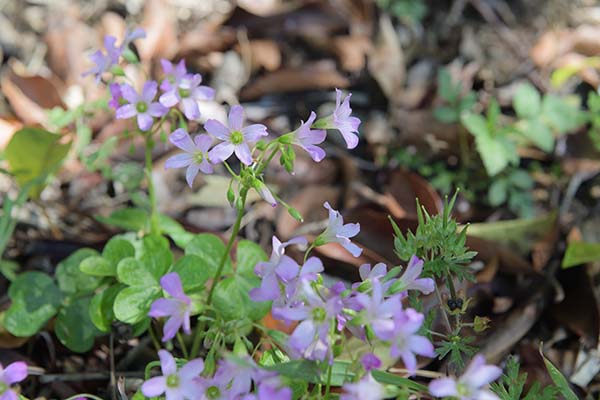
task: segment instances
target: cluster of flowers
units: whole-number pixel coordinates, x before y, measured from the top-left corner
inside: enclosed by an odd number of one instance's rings
[[[241,359],[230,359],[224,358],[219,361],[215,374],[211,377],[200,376],[204,369],[204,362],[200,358],[189,361],[178,369],[176,361],[167,350],[159,350],[159,356],[163,375],[154,377],[144,382],[141,389],[143,394],[147,397],[165,396],[167,400],[196,399],[228,399],[251,400],[268,400],[272,399],[289,400],[292,396],[292,390],[282,385],[276,373],[265,370],[256,365],[252,359],[248,357]]]
[[[269,260],[256,265],[255,272],[262,279],[260,287],[251,290],[250,297],[256,301],[272,301],[272,316],[288,323],[297,322],[285,349],[291,357],[315,360],[332,364],[335,356],[334,346],[343,340],[345,331],[370,344],[379,342],[388,346],[392,358],[402,360],[410,375],[417,369],[417,356],[434,357],[433,343],[419,333],[425,316],[413,309],[403,307],[402,300],[410,289],[430,294],[435,288],[435,280],[420,277],[424,262],[413,256],[401,277],[397,268],[387,271],[385,264],[363,265],[360,269],[361,281],[348,288],[341,282],[327,288],[322,282],[323,263],[316,257],[307,258],[302,266],[284,252],[288,245],[308,245],[306,238],[295,238],[283,243],[273,236],[273,251]],[[237,105],[231,107],[226,125],[214,119],[205,120],[203,132],[192,137],[185,129],[176,129],[169,137],[170,142],[183,151],[167,160],[166,168],[187,168],[186,179],[190,187],[199,172],[211,174],[215,164],[223,163],[233,155],[251,172],[252,185],[265,200],[275,206],[276,200],[261,179],[254,175],[263,159],[254,153],[274,144],[273,150],[281,150],[284,146],[295,145],[303,149],[318,163],[325,157],[325,151],[317,145],[323,143],[328,129],[339,130],[349,149],[357,146],[360,120],[351,115],[350,95],[343,97],[342,92],[336,89],[336,107],[331,115],[317,120],[314,111],[297,129],[261,146],[258,141],[269,135],[266,126],[259,124],[244,125],[244,107]],[[164,349],[159,354],[163,375],[149,379],[141,388],[144,395],[151,397],[164,394],[168,400],[207,398],[256,399],[291,399],[291,390],[281,385],[278,375],[258,367],[250,357],[241,361],[222,357],[213,376],[201,376],[205,363],[201,358],[189,361],[178,368],[175,359]],[[203,85],[201,75],[188,72],[183,60],[176,64],[161,60],[164,77],[160,85],[156,81],[148,80],[139,93],[131,84],[112,81],[109,86],[112,98],[109,103],[119,119],[136,118],[140,131],[150,131],[157,118],[165,119],[170,113],[197,122],[200,117],[199,101],[213,100],[215,90]],[[156,300],[151,306],[149,317],[166,318],[162,341],[170,341],[181,328],[186,335],[191,333],[192,300],[184,292],[182,283],[177,273],[169,273],[161,278],[161,285],[169,297]],[[500,374],[500,368],[485,365],[484,357],[476,356],[462,377],[457,379],[443,378],[430,382],[430,392],[435,396],[453,396],[463,399],[496,399],[485,387]],[[360,361],[365,373],[359,381],[344,385],[343,400],[385,398],[385,387],[373,378],[371,371],[381,366],[381,361],[371,352],[361,355]],[[104,73],[119,71],[118,63],[121,57],[127,58],[127,47],[134,40],[146,36],[140,29],[127,34],[119,48],[114,37],[105,37],[105,52],[99,51],[90,56],[95,65],[87,74],[94,74],[99,82]],[[357,258],[362,250],[349,240],[359,233],[359,224],[345,224],[340,213],[324,203],[329,212],[328,227],[316,239],[310,248],[333,242],[339,243]]]

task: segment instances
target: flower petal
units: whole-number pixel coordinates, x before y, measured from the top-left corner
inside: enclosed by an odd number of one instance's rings
[[[252,158],[250,150],[247,144],[245,143],[241,143],[241,144],[234,146],[234,150],[235,154],[240,161],[246,165],[251,165],[252,163]]]
[[[214,119],[209,119],[204,125],[205,130],[210,134],[215,137],[221,140],[227,141],[230,137],[230,130],[221,123],[221,122]]]
[[[3,380],[9,385],[24,380],[27,376],[27,363],[20,361],[14,362],[10,364],[4,369],[3,374]]]
[[[182,102],[184,115],[190,120],[197,120],[200,116],[200,111],[195,99],[190,98],[186,98],[182,100]]]
[[[148,316],[155,318],[164,317],[175,315],[180,312],[182,303],[180,301],[173,299],[160,298],[154,301],[151,306]]]
[[[181,280],[178,273],[172,272],[161,277],[160,282],[162,288],[170,295],[174,298],[178,299],[187,298],[184,292]]]
[[[189,187],[192,188],[193,186],[193,182],[197,175],[198,175],[200,167],[200,164],[196,163],[193,163],[187,168],[186,173],[186,181]]]
[[[161,104],[166,107],[171,107],[177,104],[180,100],[177,94],[176,89],[172,89],[162,94],[159,99],[160,104]]]
[[[209,135],[205,134],[199,134],[194,137],[194,141],[195,147],[203,152],[207,152],[212,144],[213,140]]]
[[[183,380],[190,380],[200,375],[204,368],[204,363],[201,358],[197,358],[188,362],[183,366],[179,372],[179,377]]]
[[[163,330],[163,337],[161,341],[166,342],[170,340],[175,337],[178,331],[182,326],[184,321],[182,316],[178,315],[174,315],[169,318],[164,325]]]
[[[457,390],[456,383],[453,379],[449,378],[441,378],[431,381],[429,385],[429,390],[431,394],[437,397],[441,397],[458,396],[458,392]]]
[[[134,117],[137,113],[137,112],[136,108],[134,104],[127,104],[118,108],[116,111],[115,117],[118,119],[126,119]]]
[[[142,386],[141,390],[145,397],[151,398],[156,397],[164,393],[166,389],[166,376],[158,376],[145,381]]]
[[[182,153],[175,155],[166,160],[165,165],[165,169],[174,168],[181,168],[186,167],[193,163],[194,159],[193,155],[186,153]]]
[[[244,117],[244,110],[242,106],[238,105],[235,105],[231,107],[228,117],[228,123],[230,131],[241,131],[243,123]]]
[[[243,128],[241,131],[243,135],[246,142],[252,143],[257,141],[263,136],[267,136],[268,134],[266,126],[259,124],[253,124]]]
[[[140,130],[144,131],[148,131],[151,127],[153,123],[153,119],[152,118],[149,114],[145,113],[141,114],[137,114],[137,122],[140,129]]]
[[[195,144],[188,132],[182,128],[179,128],[172,132],[169,137],[169,141],[174,145],[180,149],[192,154],[197,151]]]
[[[145,83],[143,87],[141,96],[143,100],[144,100],[149,103],[153,100],[156,95],[158,86],[157,82],[151,80],[146,82]]]
[[[163,375],[167,376],[176,373],[177,369],[175,361],[172,355],[168,351],[164,350],[159,350],[158,355],[160,359],[161,364],[161,368]]]
[[[224,142],[217,145],[209,151],[208,155],[211,162],[216,164],[223,161],[227,159],[231,156],[234,151],[234,145],[228,142]]]
[[[121,91],[122,95],[128,102],[133,104],[137,103],[140,99],[140,97],[135,89],[130,85],[125,83],[121,85]]]

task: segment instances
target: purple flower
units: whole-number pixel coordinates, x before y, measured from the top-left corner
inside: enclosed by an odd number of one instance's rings
[[[27,376],[27,363],[20,361],[9,364],[5,369],[0,363],[0,400],[19,400],[19,395],[11,389],[11,385],[24,380]]]
[[[316,113],[311,112],[309,119],[301,124],[301,125],[294,133],[293,138],[293,143],[301,147],[308,152],[312,159],[316,162],[320,162],[326,155],[325,151],[316,145],[322,143],[326,137],[326,131],[321,129],[313,130],[311,128],[316,118]]]
[[[147,81],[144,85],[141,95],[137,93],[135,89],[128,84],[122,84],[121,87],[122,96],[128,103],[117,109],[116,114],[116,118],[121,119],[128,119],[137,116],[137,122],[141,131],[148,131],[151,127],[153,123],[153,117],[163,117],[169,110],[157,102],[153,102],[157,92],[157,83],[154,81]]]
[[[423,260],[413,255],[410,260],[408,265],[402,275],[393,286],[392,289],[395,292],[404,292],[408,290],[416,290],[421,292],[424,294],[429,294],[435,290],[435,281],[430,278],[419,278],[423,270]]]
[[[264,182],[258,179],[254,179],[253,184],[254,188],[261,197],[262,199],[268,203],[273,207],[277,207],[277,201],[268,187]]]
[[[342,102],[342,92],[338,89],[336,89],[336,106],[332,118],[334,127],[339,130],[347,144],[348,149],[354,149],[358,144],[358,135],[356,135],[359,126],[361,122],[360,119],[351,116],[352,111],[349,104],[351,96],[350,93]]]
[[[324,232],[319,235],[315,241],[315,246],[319,246],[333,242],[339,243],[355,257],[359,257],[363,250],[355,244],[351,243],[350,239],[358,234],[360,230],[360,224],[354,223],[344,224],[343,218],[339,212],[331,207],[328,202],[324,202],[324,207],[329,210],[329,218],[327,227]]]
[[[333,355],[330,331],[331,325],[341,313],[343,309],[343,304],[340,295],[332,290],[328,291],[324,290],[325,293],[317,293],[308,282],[304,281],[302,284],[302,291],[305,301],[304,305],[286,310],[286,319],[301,321],[289,338],[288,345],[291,351],[290,352],[293,357],[322,361],[327,359],[330,364],[333,362]]]
[[[92,74],[96,76],[96,81],[100,82],[103,73],[108,71],[114,65],[118,63],[123,48],[115,46],[116,38],[108,35],[104,37],[104,44],[105,52],[98,50],[89,56],[90,60],[96,65],[82,74],[82,76],[86,76]]]
[[[179,104],[180,108],[188,120],[197,120],[200,116],[200,112],[197,101],[202,100],[211,100],[214,96],[214,90],[207,86],[201,86],[202,78],[200,74],[185,74],[177,83],[177,85],[172,85],[169,90],[162,94],[159,99],[160,103],[166,107],[172,107]]]
[[[400,295],[395,295],[385,299],[383,287],[379,279],[372,280],[372,289],[370,295],[366,293],[356,293],[354,297],[359,312],[357,319],[361,326],[367,326],[371,327],[376,336],[384,340],[392,335],[395,328],[395,324],[393,319],[395,311],[402,307]]]
[[[128,48],[129,44],[135,40],[139,39],[144,38],[146,37],[146,33],[143,29],[138,27],[133,30],[127,29],[124,35],[124,39],[120,47],[121,50],[124,50],[127,46]]]
[[[206,174],[213,174],[213,168],[208,157],[208,151],[212,143],[212,138],[205,134],[196,135],[193,140],[184,129],[180,128],[171,133],[169,138],[170,142],[184,152],[173,156],[168,159],[165,164],[165,168],[182,168],[187,167],[186,174],[186,180],[191,189],[195,178],[200,171]]]
[[[324,270],[322,261],[316,257],[310,257],[301,268],[290,257],[284,256],[285,263],[293,262],[293,265],[284,266],[283,269],[288,269],[295,268],[299,273],[292,279],[284,283],[284,290],[281,296],[274,301],[272,307],[272,314],[274,318],[284,321],[288,323],[295,319],[288,318],[289,316],[296,315],[296,307],[300,307],[304,305],[302,289],[305,283],[317,280],[318,274]]]
[[[111,98],[108,103],[109,107],[113,108],[115,110],[120,107],[122,98],[121,85],[117,83],[111,83],[109,86],[109,90],[111,94]]]
[[[340,396],[340,400],[363,400],[367,399],[372,400],[382,400],[386,398],[384,386],[375,380],[369,372],[359,382],[353,383],[347,383],[343,385],[344,393]]]
[[[161,59],[160,61],[165,77],[162,82],[160,86],[161,90],[166,91],[170,90],[179,86],[179,83],[184,76],[187,75],[187,70],[185,64],[185,60],[181,59],[177,65],[174,64],[165,59]]]
[[[382,364],[381,360],[374,354],[372,353],[365,353],[361,358],[361,365],[362,363],[364,369],[368,372],[372,371],[371,370],[380,368]]]
[[[204,368],[203,360],[199,358],[189,361],[178,371],[175,361],[171,354],[165,350],[160,350],[158,353],[161,364],[162,376],[154,377],[144,382],[141,388],[142,393],[147,397],[156,397],[165,394],[166,400],[190,400],[197,399],[201,388],[197,381]]]
[[[190,323],[191,301],[189,297],[185,295],[179,275],[174,271],[163,276],[160,281],[162,287],[172,298],[163,298],[155,300],[152,304],[148,315],[155,318],[162,317],[169,317],[164,326],[162,340],[166,342],[174,337],[179,329],[183,326],[183,331],[187,334],[191,333]]]
[[[267,135],[267,128],[261,124],[252,124],[243,128],[244,118],[244,111],[242,106],[236,105],[231,108],[229,113],[228,122],[229,127],[224,126],[221,122],[213,119],[209,119],[204,126],[208,133],[223,141],[212,149],[209,153],[210,159],[215,163],[223,161],[230,157],[234,153],[241,162],[249,166],[252,162],[252,156],[249,146],[255,142],[261,137]]]
[[[392,342],[390,353],[393,358],[401,357],[404,363],[406,368],[411,374],[415,372],[417,364],[416,359],[416,355],[431,357],[435,355],[433,346],[429,340],[425,337],[417,334],[424,320],[424,316],[413,309],[403,310],[399,309],[394,316],[394,327],[392,332],[386,332],[381,339]]]
[[[429,389],[430,393],[437,397],[455,397],[461,400],[499,400],[499,397],[487,389],[487,385],[495,380],[503,373],[499,367],[491,365],[486,365],[485,359],[482,355],[478,354],[473,359],[461,377],[454,379],[446,377],[437,379],[430,382]]]
[[[251,299],[255,301],[264,301],[277,299],[280,295],[279,281],[285,284],[298,276],[299,267],[297,263],[292,259],[288,257],[284,259],[285,248],[290,245],[307,245],[307,240],[303,237],[297,237],[283,243],[275,236],[272,237],[272,252],[269,260],[264,262],[259,262],[255,267],[254,271],[262,280],[260,288],[252,289],[249,293]]]
[[[362,282],[357,282],[352,284],[352,289],[359,290],[364,287],[369,287],[370,282],[376,279],[382,281],[387,273],[387,266],[383,263],[377,263],[371,268],[371,264],[364,264],[359,267],[359,274]],[[397,280],[395,279],[390,279],[382,283],[383,293],[387,292],[388,288]],[[367,281],[367,285],[363,284]]]

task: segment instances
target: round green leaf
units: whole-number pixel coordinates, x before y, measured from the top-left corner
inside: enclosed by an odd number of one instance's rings
[[[117,274],[119,281],[130,286],[150,287],[159,285],[159,281],[152,274],[140,261],[132,257],[128,257],[120,261],[117,267]]]
[[[101,256],[92,256],[83,260],[80,265],[80,270],[85,273],[90,275],[97,276],[116,276],[116,264],[114,265],[107,260]]]
[[[115,299],[113,308],[116,318],[123,322],[131,324],[137,323],[147,317],[148,312],[153,301],[160,297],[161,289],[156,287],[127,287],[118,293]]]
[[[188,292],[204,288],[206,282],[211,277],[206,268],[203,268],[202,259],[195,255],[185,255],[178,260],[173,266],[171,272],[176,272],[180,277],[185,291]]]
[[[38,332],[46,323],[51,318],[55,315],[61,302],[61,294],[59,289],[54,283],[51,277],[41,272],[27,272],[18,276],[16,280],[12,283],[8,291],[8,294],[12,301],[10,308],[6,311],[4,323],[7,330],[15,336],[30,336]]]
[[[79,352],[85,352],[90,350],[93,346],[95,337],[100,333],[91,321],[89,313],[90,297],[76,299],[71,304],[66,307],[61,308],[55,323],[55,332],[60,342],[72,351]]]
[[[240,240],[238,243],[236,253],[236,259],[237,263],[236,270],[238,274],[246,274],[250,276],[255,276],[254,269],[257,263],[268,260],[268,258],[262,247],[252,241],[246,240]]]
[[[139,258],[144,268],[150,272],[155,277],[157,282],[166,272],[173,262],[173,257],[168,240],[161,236],[152,236],[150,235],[143,238],[143,243],[141,256]]]
[[[271,302],[254,302],[250,298],[248,293],[251,289],[260,286],[260,279],[257,277],[250,277],[242,275],[237,275],[225,279],[219,282],[215,288],[213,300],[213,304],[219,315],[226,320],[239,320],[244,318],[248,318],[254,321],[259,320],[265,316],[271,308]]]
[[[517,114],[521,118],[526,118],[535,116],[541,112],[541,98],[540,94],[535,87],[528,83],[519,86],[515,94],[513,101],[513,105]]]
[[[89,309],[90,318],[92,322],[100,331],[109,332],[111,325],[115,318],[113,307],[116,296],[125,286],[118,284],[108,288],[97,294],[91,299]]]
[[[126,240],[119,238],[113,238],[108,241],[103,250],[102,255],[111,265],[116,266],[122,259],[135,256],[135,249],[131,243]]]
[[[58,264],[55,275],[58,285],[62,292],[70,294],[80,293],[81,294],[87,294],[93,292],[97,287],[100,281],[98,277],[82,272],[79,267],[82,261],[89,257],[99,255],[94,249],[83,248],[78,250]]]
[[[185,248],[186,255],[189,254],[197,255],[202,261],[202,268],[206,269],[211,276],[217,271],[220,261],[227,248],[221,239],[215,235],[211,234],[198,234],[189,242]],[[231,259],[227,256],[223,272],[228,273],[233,271]]]

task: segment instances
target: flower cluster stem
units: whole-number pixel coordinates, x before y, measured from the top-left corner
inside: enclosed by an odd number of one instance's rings
[[[150,228],[151,234],[160,234],[160,229],[158,221],[158,216],[156,194],[152,176],[153,163],[152,158],[152,151],[154,144],[153,140],[151,135],[145,135],[145,173],[147,181],[151,215]]]

